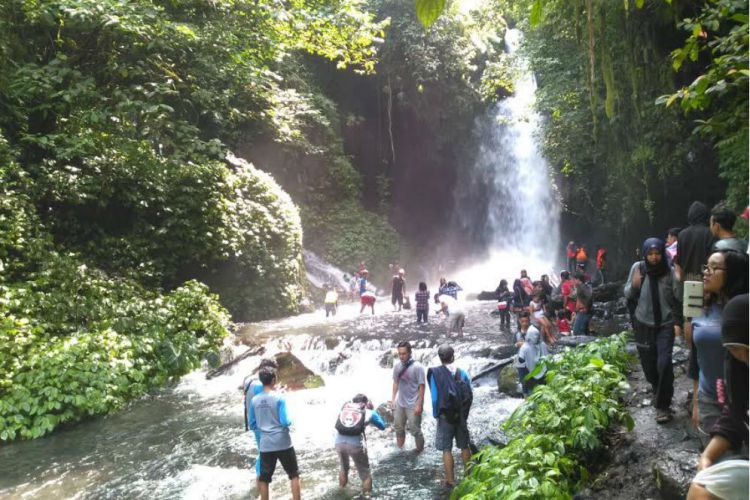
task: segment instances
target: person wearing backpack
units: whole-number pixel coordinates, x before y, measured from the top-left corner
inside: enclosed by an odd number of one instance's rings
[[[679,336],[682,322],[682,311],[675,278],[675,273],[668,265],[664,241],[658,238],[647,238],[642,246],[643,268],[638,261],[632,267],[624,288],[624,294],[627,299],[638,301],[634,313],[634,328],[636,344],[643,371],[647,381],[651,384],[654,396],[657,423],[667,423],[673,418],[670,407],[674,391],[674,380],[672,354],[675,336]],[[646,274],[641,274],[644,269]]]
[[[427,373],[427,378],[430,388],[433,411],[433,417],[437,419],[435,443],[436,448],[442,453],[445,475],[445,484],[450,487],[455,485],[454,469],[454,460],[452,452],[454,438],[457,446],[461,451],[461,457],[465,468],[471,456],[470,447],[470,439],[467,422],[471,405],[473,400],[473,393],[471,387],[471,379],[465,371],[452,365],[454,361],[454,349],[445,343],[438,350],[438,355],[441,362],[441,366],[430,368]]]
[[[353,461],[362,482],[362,493],[370,492],[372,488],[372,478],[370,470],[365,435],[365,429],[367,425],[372,425],[381,430],[385,429],[386,425],[381,416],[373,409],[373,405],[365,394],[357,394],[352,400],[344,404],[337,418],[335,426],[336,430],[335,448],[340,461],[339,484],[342,488],[347,485],[350,466],[350,459]]]

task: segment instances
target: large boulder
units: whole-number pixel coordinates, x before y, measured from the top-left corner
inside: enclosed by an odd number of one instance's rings
[[[653,467],[653,472],[655,477],[656,485],[661,495],[664,500],[680,500],[686,497],[690,482],[695,474],[695,468],[696,456],[694,450],[669,450],[666,454],[654,462]]]
[[[515,397],[522,396],[518,389],[519,380],[518,379],[518,373],[515,367],[511,364],[502,368],[498,373],[497,383],[499,392]]]
[[[593,288],[593,300],[596,302],[606,302],[615,301],[623,296],[624,282],[620,281],[616,282],[612,282],[597,286]]]
[[[295,356],[289,352],[283,352],[275,355],[275,360],[278,366],[277,375],[277,384],[284,385],[291,390],[296,390],[321,387],[325,385],[323,379],[308,368]]]

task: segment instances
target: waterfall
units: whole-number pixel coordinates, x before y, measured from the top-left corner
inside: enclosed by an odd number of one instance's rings
[[[558,259],[559,235],[559,201],[548,164],[542,156],[537,143],[537,133],[543,118],[534,110],[536,83],[525,56],[518,50],[522,40],[521,31],[509,28],[505,39],[507,51],[516,56],[519,71],[513,95],[497,103],[489,113],[478,125],[478,132],[481,136],[481,145],[475,162],[467,170],[465,178],[459,183],[455,192],[458,222],[471,236],[472,243],[486,250],[487,261],[471,269],[463,270],[458,277],[465,283],[464,288],[494,288],[501,277],[512,281],[523,267],[537,280],[540,274],[552,272]]]
[[[309,250],[303,250],[303,257],[305,265],[307,278],[312,285],[317,288],[323,288],[324,285],[332,285],[347,291],[349,286],[344,277],[347,273],[327,262]]]

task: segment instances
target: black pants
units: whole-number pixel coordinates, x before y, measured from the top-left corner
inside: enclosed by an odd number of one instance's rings
[[[420,321],[427,323],[428,319],[428,309],[422,310],[417,309],[416,314],[417,312],[417,323],[420,323]]]
[[[500,311],[500,322],[501,326],[505,325],[510,326],[510,313],[509,309],[505,309]]]
[[[670,408],[674,390],[674,376],[672,362],[672,352],[674,341],[673,324],[664,325],[660,327],[651,327],[644,324],[635,319],[635,339],[643,371],[647,380],[652,386],[655,396],[655,408],[665,410]]]

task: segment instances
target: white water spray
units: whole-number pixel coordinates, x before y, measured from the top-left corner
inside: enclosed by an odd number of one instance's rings
[[[549,167],[538,148],[536,134],[542,120],[534,108],[536,83],[527,60],[517,52],[522,40],[521,31],[510,28],[506,34],[506,46],[509,53],[517,55],[519,72],[514,95],[498,103],[492,111],[490,123],[482,126],[482,144],[476,162],[471,168],[465,183],[459,186],[455,192],[460,223],[486,245],[487,261],[457,273],[456,279],[467,290],[494,289],[501,278],[511,281],[518,276],[521,269],[526,269],[534,280],[544,273],[551,273],[558,258],[559,226],[559,203]],[[477,215],[477,203],[483,203],[484,214]]]

